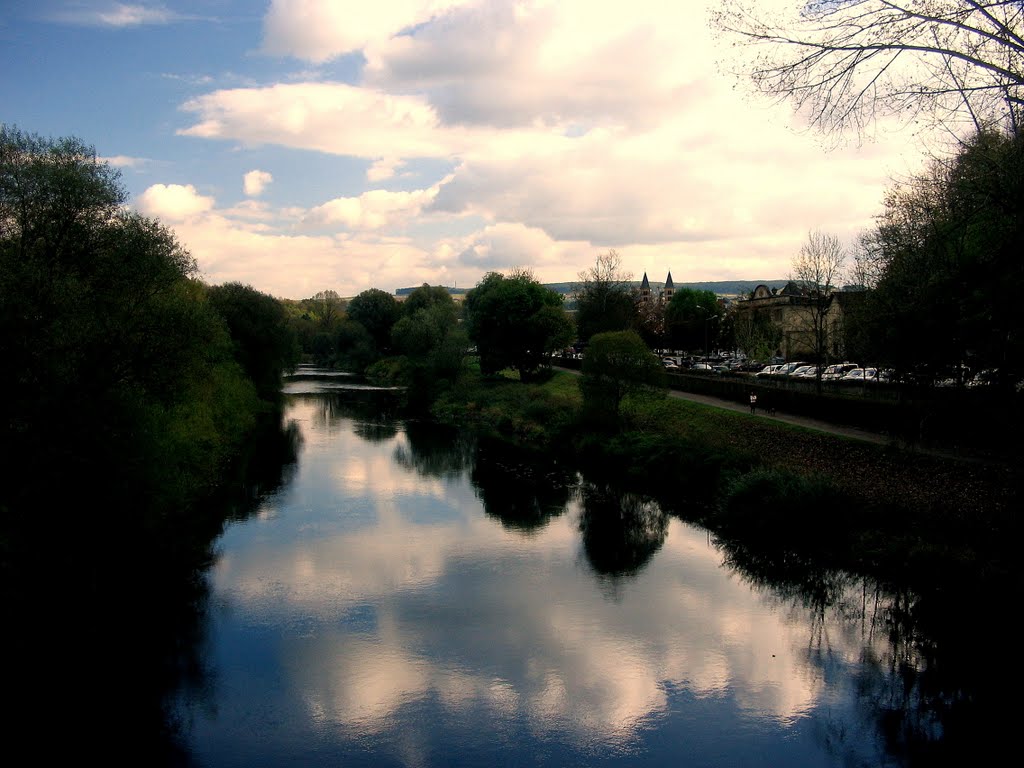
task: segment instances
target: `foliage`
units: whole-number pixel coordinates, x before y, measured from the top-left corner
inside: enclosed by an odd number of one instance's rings
[[[621,257],[614,249],[598,256],[594,266],[578,275],[580,281],[573,286],[572,294],[576,304],[575,320],[577,328],[577,339],[586,343],[595,333],[633,329],[638,324],[638,309],[630,288],[631,275],[621,271]]]
[[[351,300],[346,310],[348,319],[361,325],[368,333],[379,355],[384,355],[389,351],[392,327],[401,314],[401,307],[392,295],[379,289],[371,288],[360,293]]]
[[[621,405],[625,398],[631,396],[663,397],[666,391],[664,366],[635,331],[602,332],[593,336],[584,356],[582,367],[581,390],[583,394],[585,410],[592,420],[618,425]]]
[[[299,358],[299,346],[293,330],[288,324],[284,309],[278,300],[247,285],[235,282],[209,288],[209,302],[225,320],[233,342],[234,355],[248,377],[255,385],[261,399],[276,403],[281,397],[282,374],[296,366]]]
[[[749,359],[761,361],[767,363],[780,348],[782,340],[782,331],[780,326],[772,322],[769,309],[762,308],[751,311],[731,312],[728,322],[722,321],[730,329],[733,346],[744,351]]]
[[[468,339],[464,330],[459,327],[457,309],[446,289],[441,294],[425,286],[414,290],[405,304],[414,299],[412,308],[403,305],[403,315],[392,328],[392,349],[402,357],[404,364],[392,369],[389,379],[408,388],[410,405],[425,407],[460,374],[463,368]]]
[[[537,450],[559,450],[566,447],[581,404],[577,376],[557,371],[551,378],[543,383],[523,382],[508,378],[483,377],[467,373],[437,399],[431,410],[433,417],[443,423],[467,426],[484,435],[516,443]]]
[[[792,101],[811,123],[827,130],[865,130],[879,115],[892,114],[909,123],[925,117],[957,134],[959,123],[977,130],[996,128],[1019,130],[1024,112],[1024,6],[1017,0],[855,0],[849,3],[823,0],[795,5],[793,14],[774,19],[750,0],[725,0],[713,16],[714,27],[745,42],[767,50],[746,67],[746,73],[762,92]]]
[[[790,471],[774,468],[755,470],[737,477],[725,489],[715,521],[718,530],[764,542],[768,539],[793,545],[799,540],[805,544],[814,540],[819,546],[822,538],[836,538],[847,534],[858,508],[856,500],[822,476],[810,478]]]
[[[408,317],[423,309],[428,309],[437,305],[448,307],[455,311],[455,303],[448,289],[442,286],[433,286],[425,283],[411,291],[401,305],[402,315]]]
[[[690,350],[701,349],[706,353],[714,344],[715,336],[708,333],[717,333],[722,311],[716,295],[711,291],[687,288],[676,289],[665,312],[666,331],[673,348]]]
[[[344,309],[344,302],[337,292],[328,289],[318,292],[311,297],[302,300],[301,305],[308,315],[322,331],[329,332],[334,329]]]
[[[497,272],[488,273],[478,285],[467,293],[464,306],[465,320],[469,339],[477,345],[481,371],[485,374],[494,374],[506,368],[515,368],[524,381],[537,376],[542,367],[549,367],[552,352],[563,348],[571,341],[572,326],[562,306],[562,296],[542,286],[526,271],[515,271],[507,277]]]
[[[884,212],[871,234],[874,260],[881,275],[876,289],[869,294],[865,314],[870,342],[880,362],[903,372],[925,371],[931,376],[967,363],[973,369],[998,368],[1004,389],[1024,374],[1024,313],[1017,298],[1024,289],[1024,264],[1019,257],[1024,250],[1024,138],[984,132],[973,139],[949,163],[934,163],[929,171],[890,191]]]
[[[196,263],[163,225],[120,208],[126,197],[115,173],[78,139],[45,139],[5,127],[0,132],[0,352],[7,374],[0,378],[0,449],[9,478],[0,489],[4,567],[30,568],[37,533],[47,529],[53,576],[73,574],[80,589],[100,588],[93,576],[108,557],[145,556],[194,511],[198,500],[218,484],[262,408],[254,386],[232,355],[232,339],[202,284],[195,280]],[[82,515],[83,499],[100,514]],[[118,541],[132,544],[118,551]]]
[[[337,362],[340,367],[353,371],[362,372],[371,364],[380,358],[377,347],[370,333],[362,324],[346,318],[338,326],[335,337],[335,348],[337,352]]]

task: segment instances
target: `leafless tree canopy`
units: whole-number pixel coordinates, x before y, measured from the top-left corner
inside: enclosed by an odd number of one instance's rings
[[[845,249],[837,236],[819,231],[812,230],[797,255],[793,258],[791,279],[806,288],[814,294],[826,297],[836,290],[843,277],[843,270],[845,262]]]
[[[817,127],[830,134],[852,130],[862,136],[880,115],[897,115],[906,120],[927,120],[957,133],[965,122],[973,131],[998,127],[1018,132],[1024,124],[1024,6],[1021,0],[994,2],[967,0],[816,0],[794,3],[794,11],[786,17],[769,18],[757,0],[724,0],[712,19],[713,27],[742,42],[764,49],[752,60],[747,59],[743,71],[762,92],[790,101]]]
[[[595,263],[591,268],[578,273],[578,282],[573,285],[573,293],[577,298],[586,292],[588,286],[600,285],[612,290],[627,291],[632,277],[628,272],[623,271],[620,254],[616,250],[612,249],[597,256]]]

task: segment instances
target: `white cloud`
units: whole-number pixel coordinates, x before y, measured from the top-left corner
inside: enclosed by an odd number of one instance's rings
[[[715,72],[716,44],[706,26],[706,4],[640,0],[626,5],[566,0],[380,3],[378,8],[302,0],[275,0],[265,17],[265,51],[321,62],[356,49],[367,57],[361,83],[326,82],[307,72],[305,81],[213,90],[182,105],[194,118],[178,134],[233,142],[244,151],[270,145],[365,159],[365,186],[306,210],[290,211],[241,206],[218,212],[217,228],[193,236],[216,243],[237,237],[248,244],[232,256],[225,244],[220,269],[243,272],[242,253],[251,252],[254,279],[265,280],[278,295],[301,296],[305,284],[263,255],[270,243],[309,254],[311,288],[403,287],[421,282],[472,285],[488,270],[527,265],[544,281],[570,281],[602,251],[615,246],[627,269],[659,279],[671,268],[677,282],[730,278],[782,277],[810,227],[849,237],[870,223],[907,142],[894,134],[869,147],[842,147],[828,153],[812,136],[796,134],[784,126],[791,111],[741,98],[733,80]],[[412,192],[381,189],[385,182],[440,163],[411,164],[414,159],[436,159],[455,171],[445,179],[427,177]],[[331,266],[341,258],[351,270]]]
[[[423,190],[390,192],[382,189],[371,190],[357,197],[336,198],[312,209],[303,221],[304,225],[316,227],[339,225],[351,230],[379,230],[389,226],[398,226],[419,214],[437,196],[438,186]]]
[[[367,3],[362,0],[273,0],[264,19],[264,33],[263,52],[273,55],[289,56],[316,63],[321,63],[350,52],[360,50],[370,42],[387,39],[407,28],[426,21],[450,8],[464,4],[469,0],[390,0],[378,3]]]
[[[117,156],[101,157],[97,159],[101,162],[104,162],[115,168],[130,168],[135,169],[140,168],[149,162],[147,159],[122,155],[115,155]]]
[[[591,243],[578,241],[572,242],[556,241],[540,229],[513,222],[499,222],[465,237],[448,240],[444,244],[443,254],[438,257],[453,269],[458,268],[464,273],[482,275],[489,271],[506,272],[513,268],[528,267],[541,282],[556,282],[575,278],[576,271],[567,279],[564,274],[567,264],[592,261],[595,254]]]
[[[432,107],[421,98],[389,94],[338,83],[317,83],[308,82],[257,88],[240,88],[215,91],[187,102],[183,109],[199,114],[199,122],[178,133],[199,138],[232,139],[250,146],[271,144],[374,159],[382,157],[444,157],[465,147],[470,142],[466,130],[442,128]]]
[[[393,158],[379,158],[373,162],[366,175],[369,182],[379,182],[393,177],[398,169],[404,165],[403,161]]]
[[[215,202],[213,197],[200,195],[193,185],[163,184],[155,184],[146,189],[140,197],[138,203],[139,210],[149,216],[174,222],[179,222],[212,210]]]
[[[73,8],[60,11],[52,16],[53,20],[65,23],[87,26],[100,26],[120,28],[147,25],[160,25],[170,23],[185,18],[161,5],[109,3],[97,8]]]
[[[273,176],[268,172],[256,169],[248,172],[244,175],[243,182],[244,193],[248,196],[259,196],[273,180]]]
[[[706,25],[703,4],[639,0],[629,4],[595,3],[589,0],[523,3],[508,1],[461,7],[409,35],[401,35],[367,46],[366,84],[382,89],[425,94],[445,123],[514,126],[575,124],[583,129],[594,124],[654,125],[661,116],[683,109],[702,98],[702,87],[696,82],[711,70],[710,47],[705,42],[707,35],[693,34],[681,46],[680,31]]]

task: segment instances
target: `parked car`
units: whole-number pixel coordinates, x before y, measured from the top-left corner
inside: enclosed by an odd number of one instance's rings
[[[997,382],[999,375],[999,368],[991,368],[981,370],[976,373],[964,383],[967,387],[972,388],[982,387],[991,385]]]
[[[833,380],[841,378],[851,370],[860,367],[855,363],[840,363],[827,366],[822,375],[822,380]]]
[[[782,364],[772,375],[780,376],[787,375],[804,365],[809,365],[804,361],[796,361],[788,363]]]
[[[782,366],[781,364],[772,364],[768,365],[765,365],[762,369],[755,373],[755,376],[766,376],[771,375],[778,371]]]
[[[712,369],[711,365],[702,362],[698,362],[691,365],[691,370],[704,371],[711,371]]]
[[[785,374],[790,377],[803,377],[809,369],[813,369],[813,366],[804,364],[806,365],[801,365]]]
[[[873,368],[856,368],[853,369],[843,376],[842,381],[858,381],[862,382],[869,381],[877,381],[877,369]]]

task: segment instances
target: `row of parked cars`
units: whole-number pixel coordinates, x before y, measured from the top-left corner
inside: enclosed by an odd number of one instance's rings
[[[855,363],[846,362],[828,365],[823,368],[819,366],[801,361],[796,361],[788,363],[765,365],[755,376],[760,377],[778,377],[815,379],[820,369],[822,381],[837,381],[872,382],[889,381],[891,377],[891,372],[870,367],[862,367]]]

